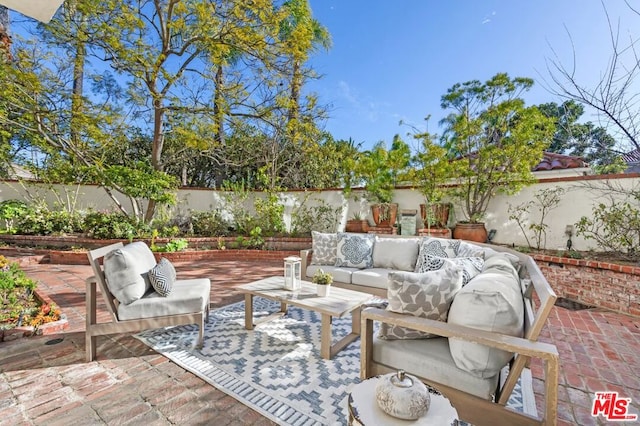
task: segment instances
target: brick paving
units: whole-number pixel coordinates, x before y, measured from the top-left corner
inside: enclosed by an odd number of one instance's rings
[[[84,279],[91,274],[90,266],[38,264],[27,263],[24,268],[28,275],[40,282],[39,286],[68,316],[70,328],[61,334],[26,338],[0,344],[0,425],[35,425],[164,424],[273,425],[270,421],[150,349],[129,335],[98,337],[98,355],[95,362],[84,363],[85,297]],[[595,425],[606,424],[602,417],[594,418],[590,413],[594,391],[618,391],[620,395],[631,399],[631,413],[640,413],[640,318],[598,309],[575,311],[555,307],[540,339],[556,345],[561,356],[558,425]],[[220,260],[213,262],[201,261],[175,262],[180,277],[209,277],[212,282],[211,301],[214,308],[242,300],[235,286],[267,276],[281,274],[282,261],[260,261]],[[538,409],[544,408],[542,366],[534,360],[532,367]]]

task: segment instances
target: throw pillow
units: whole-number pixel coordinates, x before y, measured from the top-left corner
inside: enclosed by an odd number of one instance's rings
[[[446,258],[433,256],[428,254],[423,257],[423,261],[420,267],[421,268],[415,272],[426,272],[457,267],[462,270],[463,280],[463,286],[469,283],[470,280],[482,272],[484,261],[482,257],[466,257]]]
[[[389,303],[387,310],[394,312],[446,322],[449,308],[456,294],[462,286],[462,270],[456,267],[424,273],[400,272],[391,272],[388,276],[388,296]],[[382,323],[379,332],[379,338],[391,340],[400,339],[414,339],[427,338],[436,336],[424,332],[390,324]]]
[[[335,265],[336,260],[337,240],[337,235],[334,233],[323,233],[315,231],[312,231],[312,255],[311,264],[318,265]]]
[[[161,258],[157,265],[152,268],[149,272],[149,279],[152,286],[157,293],[164,297],[168,296],[171,292],[176,279],[176,271],[173,265],[165,258]]]
[[[375,239],[375,235],[365,234],[356,234],[339,232],[337,235],[337,252],[335,266],[342,267],[350,267],[362,269],[367,268],[372,268],[373,264],[373,248]]]
[[[382,237],[376,236],[373,251],[373,267],[378,268],[393,269],[401,271],[414,271],[419,249],[419,239],[415,238],[398,238]]]
[[[472,244],[464,241],[460,241],[460,244],[458,248],[457,257],[480,257],[485,258],[485,251],[484,247]]]
[[[134,242],[123,247],[112,251],[104,256],[104,260],[103,264],[106,283],[109,290],[112,294],[120,303],[129,304],[141,298],[150,288],[150,283],[148,277],[148,272],[156,263],[154,255],[144,242]]]
[[[460,240],[442,239],[440,238],[426,237],[421,240],[419,252],[414,272],[426,272],[423,268],[422,264],[428,261],[427,256],[432,256],[444,258],[453,258],[457,257],[460,244]]]

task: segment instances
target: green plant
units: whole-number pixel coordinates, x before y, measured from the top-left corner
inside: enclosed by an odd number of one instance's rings
[[[141,222],[137,222],[133,219],[119,212],[102,212],[96,211],[87,213],[84,219],[84,231],[88,237],[99,239],[127,239],[132,240],[134,237],[143,235],[149,231],[148,227]]]
[[[62,210],[50,210],[45,204],[39,203],[33,206],[29,206],[21,215],[16,217],[15,224],[15,231],[20,234],[33,235],[67,234],[81,232],[83,228],[83,219],[81,215],[77,213],[72,213]]]
[[[359,211],[355,211],[351,216],[351,220],[359,221],[364,220],[364,215]]]
[[[217,240],[217,248],[221,250],[225,250],[226,248],[226,246],[224,238],[221,235]]]
[[[529,246],[533,247],[527,235],[526,228],[533,233],[536,249],[546,248],[546,233],[548,226],[545,221],[549,212],[558,206],[565,191],[563,188],[559,187],[538,190],[534,195],[535,200],[531,200],[525,203],[520,204],[514,207],[509,203],[508,211],[510,215],[508,219],[516,221]],[[535,223],[531,222],[526,226],[527,221],[531,219],[531,207],[537,207],[539,212],[539,221]]]
[[[195,211],[191,213],[191,222],[194,234],[200,236],[209,236],[207,237],[219,236],[228,234],[229,224],[224,220],[220,211],[216,209],[217,210],[203,211]]]
[[[334,232],[337,228],[339,217],[340,207],[334,208],[323,200],[316,200],[320,205],[310,206],[305,205],[306,200],[300,206],[292,211],[291,233],[295,235],[310,235],[311,231],[328,232]]]
[[[186,239],[182,238],[178,239],[173,239],[166,243],[165,248],[164,246],[164,251],[169,252],[176,252],[183,251],[188,248],[189,243]]]
[[[250,237],[247,244],[248,247],[259,249],[263,247],[265,242],[264,238],[262,238],[262,229],[259,227],[254,227],[250,232]]]
[[[254,202],[254,206],[256,213],[253,225],[249,231],[259,225],[265,235],[272,235],[282,233],[285,231],[284,214],[284,206],[280,201],[278,195],[274,193],[270,193],[264,198],[257,197]]]
[[[332,275],[328,273],[323,271],[322,269],[318,269],[314,274],[312,277],[312,282],[318,285],[331,285],[333,281],[333,277]]]
[[[21,216],[27,212],[28,208],[26,203],[22,201],[18,200],[5,200],[0,203],[0,218],[5,221],[5,227],[8,233],[12,233],[14,230],[14,221]]]
[[[420,145],[416,153],[411,159],[411,168],[409,172],[410,181],[417,187],[423,196],[426,204],[429,205],[441,202],[446,192],[445,183],[452,177],[453,167],[451,162],[447,157],[447,150],[433,141],[437,136],[427,132],[423,132],[414,134],[414,138],[420,141]]]

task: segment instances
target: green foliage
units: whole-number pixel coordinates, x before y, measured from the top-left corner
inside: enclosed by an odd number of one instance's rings
[[[247,247],[249,247],[257,249],[261,249],[264,245],[265,242],[262,236],[262,229],[257,226],[251,230],[250,233],[250,237],[247,244],[246,243]]]
[[[339,215],[342,209],[339,207],[334,209],[327,203],[323,200],[318,200],[319,205],[311,206],[307,206],[303,203],[292,211],[291,233],[295,235],[310,235],[311,231],[328,232],[336,232],[339,220]]]
[[[255,200],[254,205],[256,212],[256,216],[254,220],[255,226],[251,227],[254,229],[258,223],[265,235],[281,234],[285,231],[284,214],[284,206],[280,201],[278,195],[274,193],[270,193],[264,198],[257,197]]]
[[[37,286],[37,282],[28,278],[16,262],[8,262],[6,258],[0,255],[0,264],[3,265],[0,269],[0,323],[17,318],[20,314],[24,312],[26,306],[33,303],[33,291]]]
[[[411,159],[411,168],[409,172],[409,180],[417,186],[424,198],[426,204],[431,204],[440,202],[445,194],[446,189],[444,185],[447,181],[452,178],[453,167],[450,160],[447,157],[447,152],[445,148],[437,144],[434,140],[436,136],[426,132],[414,134],[414,138],[421,142],[416,154]]]
[[[181,239],[173,239],[166,243],[164,250],[166,252],[178,252],[183,251],[187,249],[189,244],[187,240],[183,238],[179,238]]]
[[[19,216],[15,219],[15,229],[16,233],[30,235],[70,234],[82,232],[83,228],[83,218],[78,213],[71,213],[61,210],[50,210],[45,204],[37,204],[34,206],[30,206]]]
[[[328,285],[332,284],[333,280],[333,276],[329,273],[325,272],[321,269],[318,269],[314,274],[312,277],[312,282],[318,285]]]
[[[18,218],[26,213],[28,209],[27,203],[19,200],[5,200],[0,203],[0,219],[3,219],[5,222],[5,226],[6,230],[10,233],[14,231],[14,221]]]
[[[135,220],[118,212],[101,212],[96,211],[87,213],[84,219],[84,231],[88,237],[99,239],[132,239],[147,234],[151,230],[142,223]]]
[[[534,195],[534,199],[516,206],[509,204],[508,211],[510,220],[515,220],[526,240],[529,247],[533,247],[527,234],[527,229],[532,232],[536,249],[546,248],[546,232],[549,226],[545,221],[547,216],[550,211],[558,207],[565,190],[560,187],[538,190]],[[539,220],[535,222],[526,223],[531,220],[531,208],[537,208],[539,215]]]
[[[212,237],[215,236],[223,236],[228,234],[229,225],[223,218],[219,210],[212,210],[208,211],[200,211],[192,212],[191,216],[191,220],[194,234],[200,236]]]
[[[455,84],[442,98],[441,107],[453,109],[452,113],[443,120],[447,128],[443,136],[444,145],[453,161],[456,184],[450,192],[460,203],[464,214],[469,222],[478,222],[483,218],[490,201],[497,193],[513,194],[534,180],[530,170],[541,160],[544,149],[549,145],[553,132],[553,121],[545,116],[535,107],[525,107],[524,102],[519,96],[533,85],[533,80],[525,78],[509,78],[507,74],[498,74],[483,84],[476,80]]]
[[[621,156],[616,156],[610,163],[606,164],[596,164],[593,168],[595,174],[613,174],[624,173],[628,166],[627,164]]]
[[[366,193],[367,200],[373,203],[380,203],[382,204],[391,203],[395,186],[398,182],[399,177],[407,174],[411,155],[409,146],[397,135],[393,139],[391,149],[387,149],[384,142],[379,142],[370,150],[364,152],[357,159],[355,167],[357,176],[363,180]]]
[[[576,235],[582,235],[585,239],[595,241],[598,246],[605,251],[613,251],[633,261],[640,260],[640,226],[640,210],[637,206],[640,199],[636,196],[632,202],[626,201],[613,202],[610,206],[600,202],[593,210],[591,218],[583,216],[576,225]]]

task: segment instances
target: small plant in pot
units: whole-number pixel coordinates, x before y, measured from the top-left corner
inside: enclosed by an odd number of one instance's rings
[[[352,214],[351,219],[347,220],[345,228],[345,232],[367,233],[369,226],[368,222],[362,213],[357,211]]]
[[[330,273],[325,272],[321,269],[318,269],[312,278],[312,282],[317,285],[317,292],[318,296],[325,296],[329,295],[330,287],[333,281],[333,277]]]
[[[483,84],[476,80],[455,84],[441,99],[442,108],[454,110],[443,120],[446,130],[442,139],[452,161],[455,183],[450,192],[457,201],[466,221],[457,224],[453,234],[454,238],[485,242],[487,238],[487,232],[483,222],[490,201],[497,193],[514,194],[526,185],[533,183],[534,179],[531,170],[541,159],[553,136],[554,123],[535,106],[527,107],[519,96],[533,85],[533,80],[528,78],[510,78],[506,73],[499,73]]]

